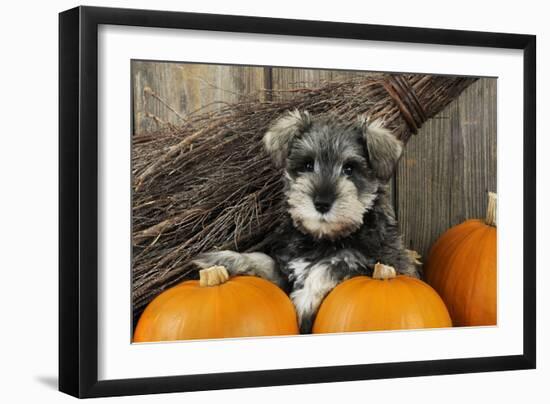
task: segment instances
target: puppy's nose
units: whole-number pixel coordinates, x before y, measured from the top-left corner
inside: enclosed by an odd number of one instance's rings
[[[324,197],[317,196],[314,200],[314,205],[317,211],[324,214],[328,212],[331,208],[332,204],[332,200],[328,198]]]

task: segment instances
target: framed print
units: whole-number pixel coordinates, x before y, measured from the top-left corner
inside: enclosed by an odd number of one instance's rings
[[[535,368],[535,233],[535,73],[536,37],[525,35],[157,11],[80,7],[60,13],[60,133],[60,262],[59,389],[78,398],[523,369]]]

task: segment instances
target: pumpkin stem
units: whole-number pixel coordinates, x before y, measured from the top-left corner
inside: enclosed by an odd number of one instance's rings
[[[374,279],[385,280],[392,279],[396,277],[396,271],[394,267],[382,264],[379,262],[375,264],[373,273],[372,278]]]
[[[229,275],[227,269],[223,266],[213,266],[208,268],[200,270],[199,275],[200,278],[199,283],[200,287],[204,287],[215,286],[220,285],[224,283],[229,279]]]
[[[488,203],[486,217],[485,222],[486,224],[491,226],[496,227],[497,223],[497,217],[496,219],[497,211],[497,194],[492,192],[488,192]]]

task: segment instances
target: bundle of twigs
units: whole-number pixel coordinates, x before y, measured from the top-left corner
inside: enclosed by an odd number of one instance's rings
[[[381,118],[397,137],[405,141],[418,129],[425,120],[435,115],[475,79],[425,75],[376,75],[338,82],[327,82],[317,88],[299,88],[282,92],[269,90],[267,101],[260,102],[257,97],[225,106],[216,112],[191,114],[180,128],[171,127],[153,135],[135,135],[132,154],[133,170],[133,282],[132,289],[134,316],[138,316],[149,301],[164,289],[184,279],[195,277],[197,273],[188,261],[199,252],[214,249],[231,249],[241,251],[253,248],[261,249],[262,239],[278,225],[284,210],[280,176],[262,149],[261,139],[270,123],[286,110],[305,109],[314,114],[334,113],[344,120],[351,120],[364,113],[374,119]]]

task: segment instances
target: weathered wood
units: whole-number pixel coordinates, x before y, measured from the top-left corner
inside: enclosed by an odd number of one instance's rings
[[[401,232],[406,246],[424,256],[434,239],[449,227],[449,205],[451,172],[448,159],[451,155],[451,128],[449,116],[456,107],[456,103],[452,103],[435,118],[428,121],[418,134],[410,139],[397,169],[396,180],[396,209]]]
[[[496,92],[497,86],[496,79],[485,78],[479,80],[463,92],[461,96],[425,125],[416,136],[410,139],[397,171],[396,183],[397,187],[397,211],[401,229],[406,246],[417,251],[425,257],[434,241],[447,229],[469,218],[484,218],[487,204],[487,191],[496,191]]]
[[[317,86],[323,82],[330,81],[332,77],[332,73],[328,70],[308,69],[280,68],[274,67],[272,70],[272,88],[275,90],[290,90],[298,88],[311,88]],[[290,98],[294,95],[290,92],[288,93],[281,93],[282,96],[286,98]]]
[[[235,102],[246,96],[253,96],[265,86],[265,68],[259,67],[197,64],[187,63],[172,63],[141,61],[132,61],[132,68],[134,99],[134,133],[140,134],[157,130],[164,123],[181,124],[186,115],[201,108],[204,112],[218,110],[224,102]]]
[[[275,67],[271,69],[272,73],[272,88],[275,90],[290,90],[298,88],[310,88],[318,86],[324,82],[329,81],[349,79],[354,77],[371,75],[374,73],[353,71],[345,71],[318,69],[307,69],[285,68]],[[285,97],[292,97],[292,91],[286,94],[280,93]]]
[[[487,191],[496,192],[496,162],[496,141],[496,79],[483,79],[469,88],[464,95],[457,100],[458,106],[458,115],[452,117],[453,134],[458,150],[464,153],[463,161],[456,166],[452,192],[457,195],[462,194],[466,197],[459,206],[451,205],[451,223],[457,223],[469,218],[484,218],[487,206]]]

